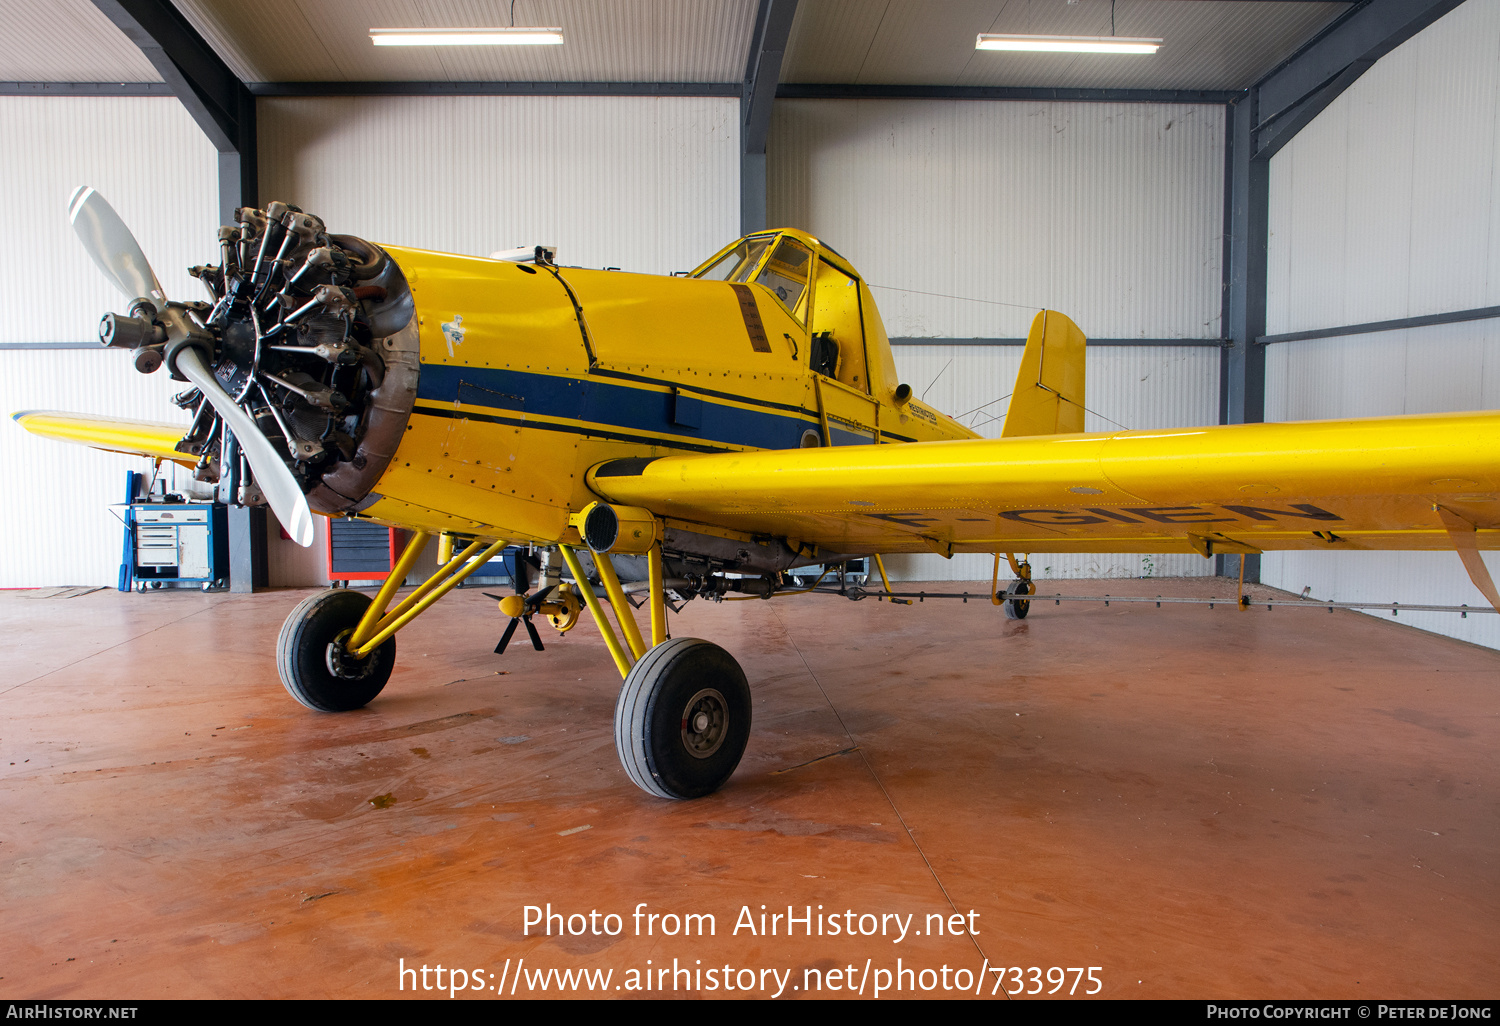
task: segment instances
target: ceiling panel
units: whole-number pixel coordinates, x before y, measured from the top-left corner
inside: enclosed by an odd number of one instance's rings
[[[787,83],[906,84],[950,86],[1025,86],[1062,88],[1245,89],[1353,5],[1341,2],[1289,2],[1274,0],[1096,0],[801,0],[781,78]],[[1154,55],[1021,54],[974,50],[975,36],[982,32],[1041,34],[1110,35],[1113,5],[1116,35],[1164,38],[1163,47]]]
[[[1270,0],[1118,0],[1113,6],[1117,34],[1159,36],[1167,41],[1156,55],[1143,56],[1009,54],[973,50],[977,32],[1108,35],[1112,4],[1107,0],[801,0],[780,78],[787,83],[1235,90],[1250,85],[1353,5],[1345,2]],[[522,25],[561,25],[567,41],[562,47],[375,48],[368,38],[369,28],[510,25],[510,0],[174,0],[181,11],[244,81],[541,81],[739,82],[742,78],[758,0],[515,0],[515,21]],[[160,82],[139,51],[87,0],[0,0],[8,31],[0,39],[0,81]]]
[[[161,78],[137,47],[88,0],[0,0],[0,22],[6,29],[0,36],[0,81],[71,82],[161,82]]]
[[[375,27],[484,27],[509,25],[511,5],[507,0],[176,0],[177,6],[244,81],[558,81],[736,82],[742,79],[756,8],[756,0],[516,0],[514,17],[518,25],[562,26],[566,42],[562,46],[374,48],[367,31]]]

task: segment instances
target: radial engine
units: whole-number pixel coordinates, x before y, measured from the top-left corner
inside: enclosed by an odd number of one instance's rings
[[[327,514],[359,509],[396,451],[415,399],[419,367],[413,297],[400,267],[381,247],[352,236],[328,234],[322,219],[284,203],[272,202],[264,209],[237,209],[236,224],[218,229],[220,263],[189,268],[209,293],[208,302],[169,302],[159,295],[135,300],[129,315],[105,314],[99,329],[104,346],[133,350],[135,369],[148,374],[166,364],[175,379],[187,381],[175,359],[184,346],[196,349],[223,390],[265,436],[313,508]],[[176,395],[177,405],[195,414],[178,450],[197,458],[196,478],[218,484],[220,500],[248,505],[266,501],[233,430],[199,386]]]

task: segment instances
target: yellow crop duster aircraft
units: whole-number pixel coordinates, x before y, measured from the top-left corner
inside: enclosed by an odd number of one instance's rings
[[[372,701],[393,671],[396,632],[510,543],[533,546],[542,574],[537,591],[504,599],[501,610],[526,622],[540,611],[565,630],[587,605],[625,680],[614,714],[617,751],[630,778],[653,795],[685,799],[713,792],[733,773],[749,737],[751,706],[746,678],[731,655],[708,641],[667,636],[667,598],[776,593],[790,569],[892,552],[996,553],[1035,551],[1254,553],[1275,549],[1456,549],[1489,600],[1500,602],[1477,550],[1500,547],[1500,412],[1083,434],[1085,337],[1065,315],[1043,310],[1033,323],[1001,439],[985,439],[921,402],[898,380],[887,337],[869,289],[849,262],[820,240],[794,229],[755,233],[732,244],[684,278],[559,267],[544,248],[490,260],[377,245],[327,232],[321,219],[281,203],[239,211],[237,224],[219,229],[219,263],[191,269],[208,291],[206,302],[168,302],[130,232],[96,192],[80,188],[69,207],[73,224],[97,263],[131,301],[128,315],[105,315],[101,341],[133,352],[138,371],[167,370],[192,385],[177,401],[195,414],[190,428],[29,411],[15,418],[34,433],[185,463],[237,503],[268,502],[297,542],[312,542],[311,512],[363,517],[417,532],[378,594],[327,590],[293,610],[278,639],[278,669],[288,692],[313,710],[348,711]],[[649,593],[649,643],[638,627],[611,556],[640,567]],[[394,594],[433,534],[440,537],[440,571],[398,603]],[[1010,556],[1019,579],[992,600],[1024,616],[1030,571]]]

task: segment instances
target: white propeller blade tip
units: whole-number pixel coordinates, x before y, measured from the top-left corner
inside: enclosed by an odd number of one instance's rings
[[[95,191],[89,186],[79,186],[72,194],[68,203],[69,220],[70,224],[75,223],[78,214],[86,202],[89,196]]]
[[[294,524],[288,527],[288,533],[299,546],[306,548],[313,544],[316,534],[311,513],[304,501],[297,508],[293,518]]]

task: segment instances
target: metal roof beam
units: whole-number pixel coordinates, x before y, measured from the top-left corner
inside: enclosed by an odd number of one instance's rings
[[[797,6],[797,0],[760,0],[755,31],[747,63],[742,98],[742,148],[744,152],[764,154],[769,130],[772,103],[777,94],[780,71]]]
[[[527,81],[312,81],[308,82],[253,82],[245,84],[252,95],[272,97],[349,96],[636,96],[741,97],[742,85],[738,82],[623,82],[589,81],[555,82]]]
[[[93,4],[139,48],[219,152],[220,222],[232,224],[234,207],[257,204],[254,97],[222,59],[168,0],[92,0]]]
[[[1243,95],[1242,91],[1208,90],[1167,90],[1098,88],[932,86],[924,85],[790,83],[780,85],[775,92],[778,99],[932,99],[1053,101],[1072,102],[1210,103],[1226,104]]]
[[[1086,344],[1090,347],[1179,347],[1224,348],[1228,345],[1228,340],[1217,338],[1097,338],[1089,337]],[[1029,339],[1020,337],[907,337],[890,337],[891,346],[1024,346]]]
[[[166,83],[146,82],[111,83],[107,82],[64,82],[2,81],[0,85],[0,95],[11,96],[109,96],[113,97],[130,96],[161,96],[168,97],[175,95]]]
[[[1268,159],[1379,58],[1461,4],[1464,0],[1365,0],[1255,85],[1257,112],[1254,159]]]

